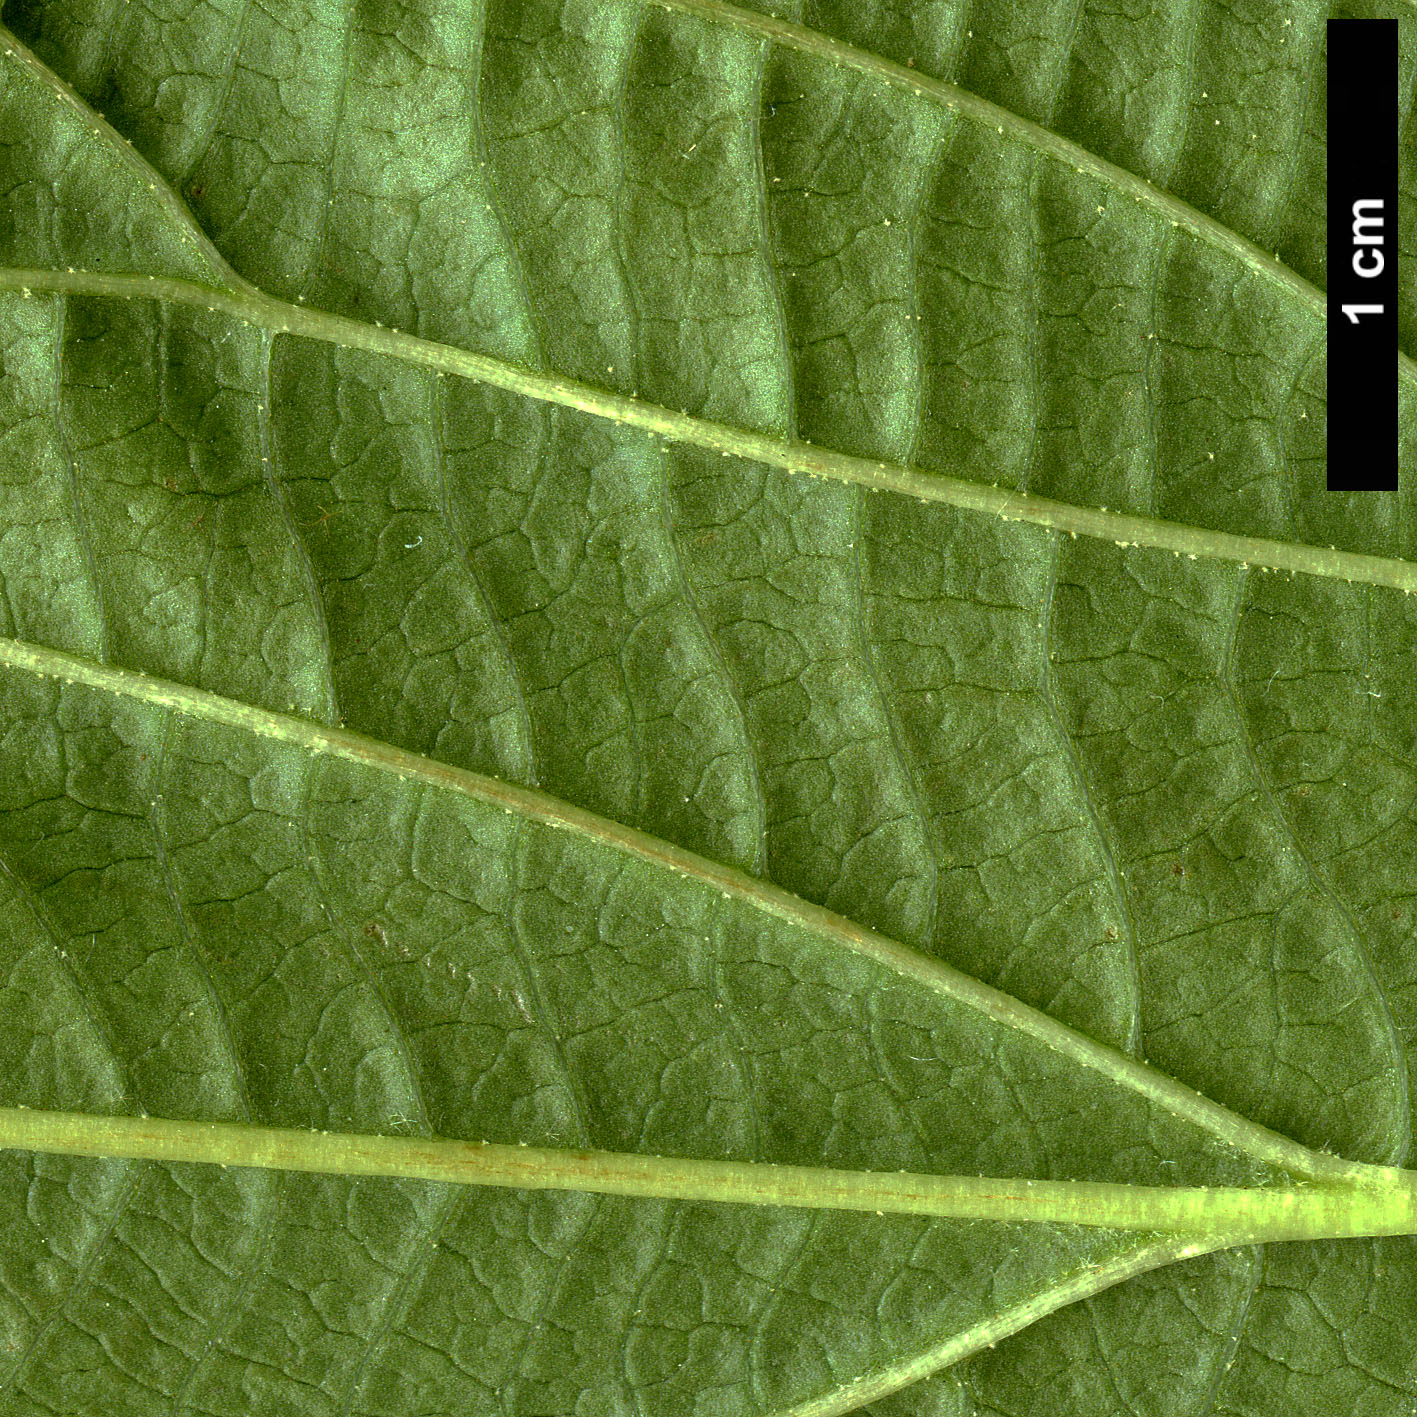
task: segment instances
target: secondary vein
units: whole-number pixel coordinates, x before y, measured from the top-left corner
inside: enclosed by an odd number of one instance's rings
[[[936,1345],[874,1370],[861,1381],[840,1384],[820,1396],[775,1412],[771,1417],[842,1417],[936,1374],[973,1353],[991,1347],[1059,1309],[1099,1293],[1137,1275],[1170,1264],[1246,1243],[1245,1236],[1206,1235],[1179,1235],[1125,1249],[1101,1264],[1088,1264],[1013,1305],[963,1329],[951,1332]]]
[[[1236,534],[1100,508],[1082,507],[1031,494],[847,454],[726,425],[573,380],[540,373],[510,363],[389,328],[279,300],[255,289],[220,289],[173,278],[95,272],[0,268],[0,290],[172,301],[229,316],[274,333],[298,336],[394,358],[640,429],[674,442],[770,465],[792,473],[831,479],[1068,533],[1197,558],[1226,560],[1265,569],[1391,587],[1409,594],[1417,589],[1417,562]]]
[[[656,6],[758,34],[783,46],[862,73],[935,102],[1003,133],[1081,174],[1093,176],[1119,192],[1149,206],[1287,292],[1321,319],[1326,318],[1326,297],[1313,284],[1231,228],[1145,178],[1106,159],[1058,133],[966,89],[879,56],[803,24],[750,10],[723,0],[647,0]],[[1417,378],[1417,368],[1405,354],[1398,354],[1402,375]]]
[[[146,189],[184,242],[190,244],[215,277],[234,289],[255,290],[227,261],[206,233],[194,219],[174,189],[137,149],[55,72],[46,65],[4,25],[0,22],[0,55],[10,60],[33,81],[50,90],[57,101],[65,105],[92,134],[111,150],[119,164]]]
[[[1235,1113],[1170,1077],[935,959],[765,881],[532,788],[451,766],[357,733],[253,706],[206,691],[88,660],[47,647],[0,638],[0,665],[133,699],[204,722],[219,724],[383,771],[432,788],[449,790],[683,876],[767,915],[805,929],[1045,1046],[1261,1161],[1305,1179],[1340,1180],[1354,1175],[1354,1163],[1316,1152]]]

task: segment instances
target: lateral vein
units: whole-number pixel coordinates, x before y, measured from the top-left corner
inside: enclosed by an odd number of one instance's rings
[[[1417,589],[1417,562],[1230,533],[1100,508],[1081,507],[1036,495],[852,455],[726,425],[573,380],[542,374],[510,363],[389,328],[286,302],[250,288],[225,290],[173,278],[93,272],[0,268],[0,291],[168,300],[227,315],[259,328],[395,358],[646,431],[669,440],[803,474],[899,494],[1072,535],[1279,571],[1395,588],[1409,594]]]
[[[46,65],[4,25],[0,22],[0,55],[13,61],[28,77],[51,91],[57,100],[71,110],[92,134],[111,150],[119,164],[149,191],[183,241],[190,244],[210,269],[210,273],[236,290],[255,291],[254,287],[236,272],[195,219],[170,184],[125,137],[53,70]]]
[[[206,723],[215,723],[386,772],[439,790],[450,790],[681,875],[763,913],[805,929],[1045,1046],[1207,1131],[1226,1144],[1300,1178],[1336,1181],[1352,1177],[1355,1164],[1311,1149],[1235,1113],[1152,1067],[1071,1029],[1046,1014],[933,958],[761,879],[555,797],[546,792],[451,766],[351,731],[256,707],[206,691],[85,659],[48,647],[0,638],[0,665],[144,702]]]
[[[662,8],[754,33],[783,46],[865,74],[939,104],[1004,133],[1078,173],[1090,175],[1150,207],[1281,288],[1321,319],[1326,318],[1327,298],[1315,285],[1237,232],[1163,188],[1046,127],[969,90],[872,53],[803,24],[750,10],[724,0],[647,0]],[[1405,354],[1398,353],[1402,376],[1417,379],[1417,368]]]
[[[1247,1243],[1245,1236],[1213,1235],[1199,1237],[1192,1235],[1171,1236],[1127,1249],[1100,1265],[1089,1265],[1052,1283],[1018,1303],[1002,1309],[982,1321],[947,1335],[940,1343],[878,1369],[860,1381],[840,1385],[819,1396],[776,1411],[770,1417],[840,1417],[931,1377],[976,1352],[992,1346],[1061,1308],[1100,1293],[1126,1280],[1163,1266]]]

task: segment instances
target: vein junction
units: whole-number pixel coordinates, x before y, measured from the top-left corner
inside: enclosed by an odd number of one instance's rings
[[[0,1149],[352,1175],[387,1176],[455,1184],[580,1191],[636,1197],[860,1211],[1010,1222],[1046,1222],[1120,1229],[1234,1236],[1234,1244],[1417,1233],[1417,1172],[1356,1165],[1348,1182],[1306,1186],[1247,1188],[1174,1188],[1105,1183],[876,1172],[479,1143],[451,1139],[333,1133],[227,1123],[0,1108]]]
[[[756,877],[533,788],[449,765],[355,732],[272,711],[203,690],[75,656],[51,648],[0,638],[0,666],[137,701],[200,721],[221,725],[383,772],[439,790],[450,791],[689,879],[767,916],[813,932],[826,942],[871,960],[905,980],[963,1006],[998,1025],[1035,1040],[1064,1057],[1207,1131],[1220,1141],[1305,1182],[1343,1185],[1353,1180],[1354,1166],[1340,1158],[1317,1152],[1237,1114],[1152,1067],[1072,1029],[1036,1009],[944,963]]]

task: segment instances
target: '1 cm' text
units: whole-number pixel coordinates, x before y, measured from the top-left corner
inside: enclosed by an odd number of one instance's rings
[[[1352,233],[1354,248],[1351,261],[1353,271],[1360,277],[1371,278],[1379,276],[1385,269],[1383,199],[1360,199],[1353,203]],[[1384,307],[1381,303],[1344,303],[1340,308],[1354,325],[1358,324],[1361,316],[1367,314],[1382,314]]]

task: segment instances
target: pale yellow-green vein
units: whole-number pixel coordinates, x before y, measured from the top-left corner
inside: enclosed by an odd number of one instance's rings
[[[1410,593],[1417,589],[1417,562],[1235,534],[1100,508],[1082,507],[1031,494],[860,457],[730,426],[395,330],[276,299],[254,289],[224,290],[170,278],[90,272],[0,268],[0,291],[135,298],[175,302],[224,314],[275,333],[303,337],[394,358],[640,429],[667,440],[777,467],[789,473],[844,482],[1066,533],[1198,558],[1227,560],[1289,574],[1303,574],[1390,587]]]
[[[229,288],[250,292],[255,289],[233,269],[163,176],[75,90],[47,66],[5,26],[0,23],[0,56],[68,109],[95,140],[111,151],[115,160],[163,212],[174,231],[200,256],[213,277]]]
[[[1033,1222],[1188,1235],[1241,1237],[1246,1241],[1295,1240],[1406,1234],[1417,1232],[1417,1173],[1364,1166],[1345,1184],[1256,1187],[1155,1187],[1113,1183],[843,1170],[805,1166],[487,1143],[460,1139],[342,1133],[230,1123],[0,1107],[0,1149],[350,1175],[399,1177],[442,1183],[578,1191],[631,1197],[840,1210],[1024,1223]]]
[[[836,946],[846,948],[1039,1043],[1203,1129],[1229,1145],[1299,1178],[1337,1180],[1354,1175],[1353,1163],[1316,1152],[1232,1112],[1153,1068],[1071,1029],[1047,1015],[935,959],[762,880],[535,789],[450,766],[357,733],[258,708],[209,692],[88,660],[46,647],[0,638],[0,666],[151,704],[198,721],[222,725],[392,774],[404,780],[459,793],[556,830],[564,831],[684,877],[767,915],[807,929]]]
[[[655,6],[752,32],[783,46],[873,77],[888,85],[929,99],[1043,155],[1079,174],[1090,176],[1157,212],[1283,290],[1321,319],[1326,319],[1327,298],[1313,284],[1241,234],[1145,178],[1102,157],[1062,135],[966,89],[872,53],[805,25],[719,0],[647,0]],[[1399,354],[1399,375],[1417,380],[1417,368],[1405,354]]]
[[[1163,1266],[1248,1243],[1247,1236],[1218,1234],[1204,1237],[1176,1236],[1126,1250],[1107,1261],[1058,1278],[1029,1298],[990,1315],[987,1319],[950,1334],[939,1343],[869,1373],[858,1381],[838,1386],[819,1396],[774,1412],[771,1417],[839,1417],[922,1381],[979,1351],[992,1346],[1065,1306],[1084,1300],[1128,1279]]]

